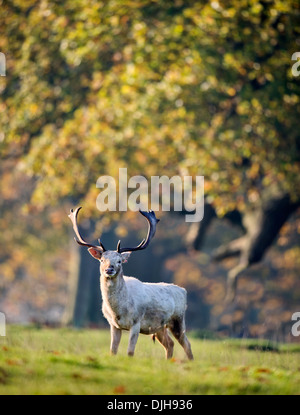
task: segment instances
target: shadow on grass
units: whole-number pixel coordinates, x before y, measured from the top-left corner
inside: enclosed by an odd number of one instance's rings
[[[78,361],[78,360],[62,356],[51,356],[49,360],[53,363],[57,363],[64,364],[72,366],[74,366],[82,368],[89,368],[101,370],[107,369],[108,368],[104,365],[98,362],[96,359],[92,358],[87,358],[87,362]],[[111,370],[111,366],[109,369]]]
[[[189,337],[196,339],[220,342],[226,342],[228,346],[237,349],[245,349],[250,351],[269,352],[285,354],[288,353],[300,353],[300,344],[282,343],[276,343],[269,340],[262,339],[234,338],[222,338],[219,334],[209,330],[203,329],[199,329],[197,330],[193,330],[189,332]]]

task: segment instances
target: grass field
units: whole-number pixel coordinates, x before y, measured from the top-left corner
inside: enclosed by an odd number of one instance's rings
[[[202,340],[189,335],[195,359],[192,363],[186,360],[183,350],[176,341],[174,358],[169,361],[164,360],[164,350],[156,341],[155,345],[149,336],[140,336],[137,344],[135,357],[131,358],[126,356],[128,333],[123,333],[118,356],[109,356],[110,335],[108,330],[40,329],[29,327],[8,326],[6,337],[0,337],[0,394],[64,394],[137,395],[240,394],[300,394],[300,345],[277,345],[278,349],[271,350],[262,343],[251,340]]]

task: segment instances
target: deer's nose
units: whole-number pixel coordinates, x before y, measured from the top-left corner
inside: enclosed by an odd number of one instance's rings
[[[107,268],[105,271],[108,275],[109,274],[114,273],[114,268],[112,267]]]

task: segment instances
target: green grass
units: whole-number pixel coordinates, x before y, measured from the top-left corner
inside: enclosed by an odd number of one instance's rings
[[[192,363],[187,361],[181,347],[176,341],[174,357],[171,361],[164,360],[164,350],[157,341],[154,345],[149,336],[140,336],[137,344],[135,357],[131,358],[126,356],[128,333],[123,333],[119,352],[117,356],[109,356],[110,335],[108,330],[40,329],[30,327],[8,326],[6,337],[0,337],[0,394],[117,394],[135,394],[140,395],[163,394],[179,395],[184,394],[300,394],[300,345],[277,345],[278,349],[266,347],[260,342],[241,340],[202,340],[189,335],[195,359]]]

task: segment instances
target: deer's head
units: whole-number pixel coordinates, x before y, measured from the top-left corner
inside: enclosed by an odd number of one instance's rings
[[[117,249],[115,250],[106,250],[103,244],[98,239],[99,245],[92,245],[83,240],[79,232],[77,222],[77,216],[81,207],[77,207],[74,212],[72,208],[70,214],[68,215],[72,222],[75,233],[78,239],[74,238],[78,244],[88,247],[89,253],[96,259],[100,261],[100,274],[110,278],[113,278],[117,276],[122,268],[122,263],[127,262],[131,252],[146,249],[153,237],[154,237],[156,229],[156,224],[160,221],[156,217],[154,212],[151,209],[149,212],[141,211],[140,212],[146,219],[148,223],[148,231],[147,236],[138,246],[130,248],[121,248],[121,242],[118,240]]]
[[[122,263],[127,262],[128,259],[131,253],[129,252],[119,253],[116,251],[112,251],[108,250],[101,253],[100,251],[92,247],[91,246],[88,250],[91,255],[96,259],[100,261],[100,273],[106,277],[113,278],[117,276],[122,268]]]

